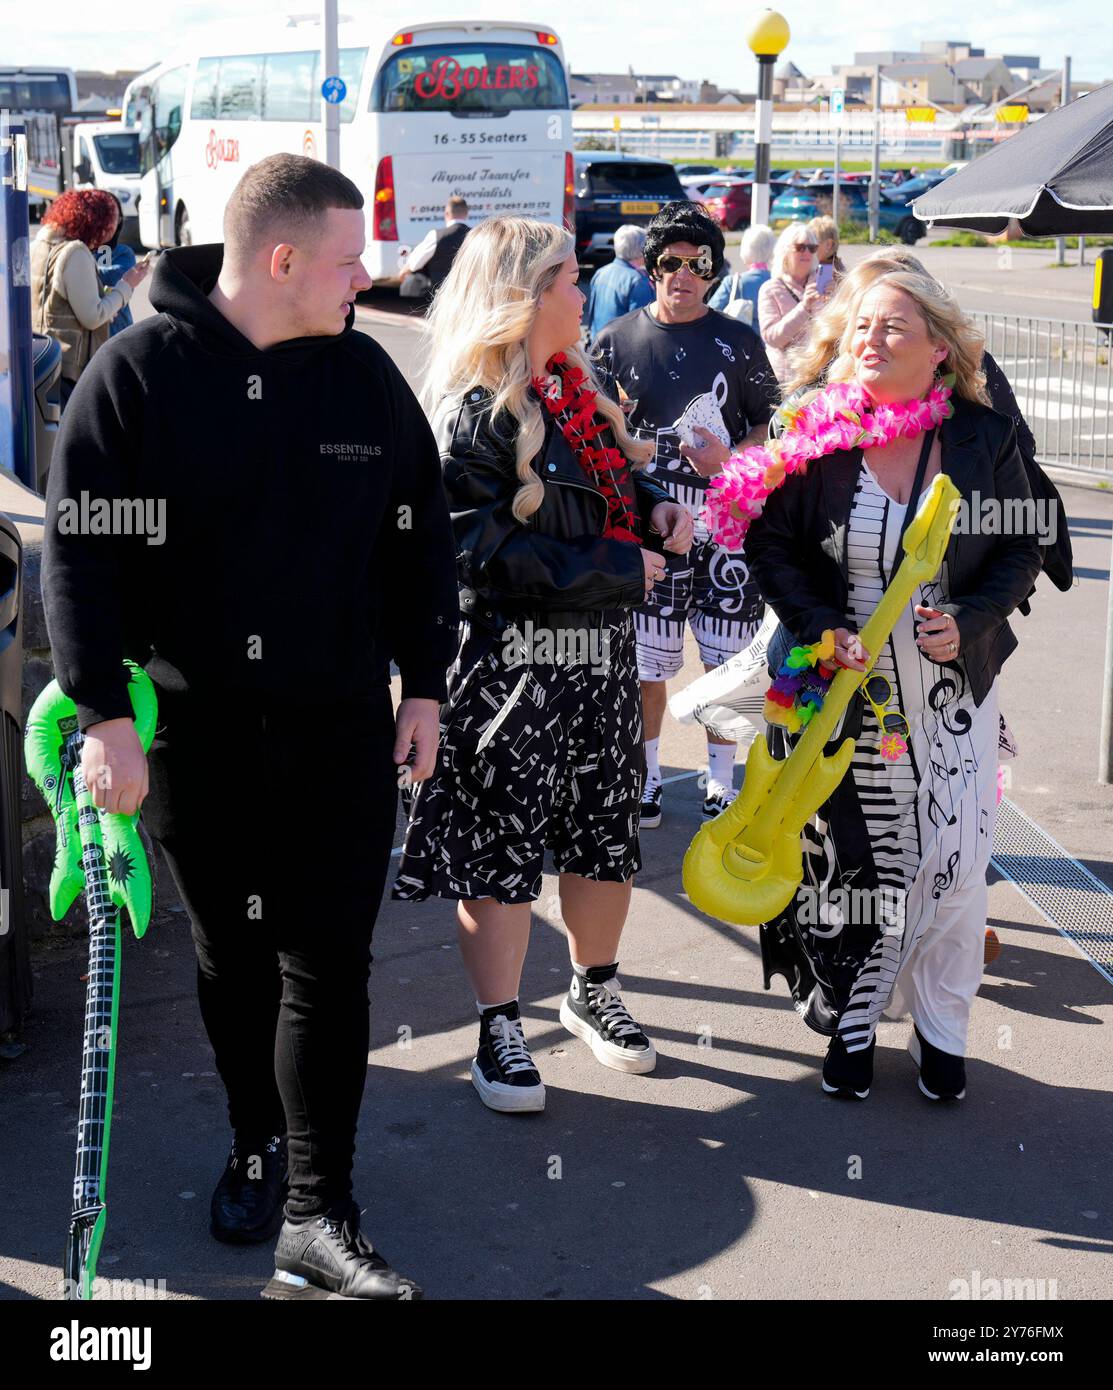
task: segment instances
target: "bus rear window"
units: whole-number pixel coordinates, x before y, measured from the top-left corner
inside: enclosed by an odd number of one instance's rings
[[[492,43],[432,45],[406,49],[390,56],[383,66],[372,89],[371,110],[379,112],[431,111],[476,114],[514,110],[547,110],[567,108],[568,102],[563,66],[555,53],[538,47]]]

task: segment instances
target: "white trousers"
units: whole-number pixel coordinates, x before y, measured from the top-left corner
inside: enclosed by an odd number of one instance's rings
[[[988,907],[988,888],[983,876],[940,903],[933,921],[913,948],[898,975],[884,1017],[895,1020],[909,1013],[924,1039],[950,1055],[965,1056],[970,1011],[982,979],[986,920]]]

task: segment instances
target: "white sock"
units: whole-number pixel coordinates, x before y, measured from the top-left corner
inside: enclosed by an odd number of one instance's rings
[[[662,781],[659,763],[659,738],[645,739],[645,750],[647,769],[646,781],[659,783]]]
[[[733,775],[736,744],[712,744],[708,743],[709,781],[708,790],[709,794],[733,790]]]
[[[479,1015],[482,1016],[484,1012],[496,1006],[494,1003],[482,1003],[476,999],[476,1005]],[[499,1002],[499,1007],[506,1008],[518,1001],[516,996],[514,999]]]

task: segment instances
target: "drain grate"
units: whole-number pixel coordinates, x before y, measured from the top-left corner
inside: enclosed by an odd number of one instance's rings
[[[1041,916],[1079,950],[1109,983],[1113,985],[1113,891],[1067,852],[1010,800],[1004,799],[999,807],[992,863],[999,873],[1010,881]]]

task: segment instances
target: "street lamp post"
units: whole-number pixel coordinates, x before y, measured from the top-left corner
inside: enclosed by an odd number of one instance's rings
[[[751,205],[751,225],[768,223],[770,197],[769,180],[772,121],[772,84],[774,63],[789,42],[790,32],[787,21],[777,12],[766,8],[760,12],[747,33],[747,44],[758,59],[758,94],[756,106],[755,163]]]

